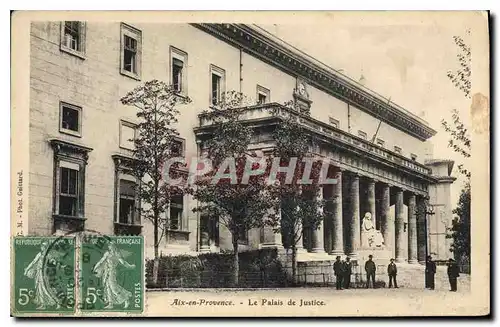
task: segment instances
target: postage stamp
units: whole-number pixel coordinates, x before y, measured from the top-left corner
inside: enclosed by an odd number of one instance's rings
[[[79,259],[80,267],[80,307],[83,312],[103,311],[128,312],[134,312],[141,313],[144,309],[144,284],[143,253],[144,247],[143,236],[105,236],[93,235],[83,237]]]
[[[16,313],[52,313],[71,314],[75,312],[75,242],[73,237],[15,237],[14,242],[15,264],[14,262],[15,277],[14,294],[15,300],[14,305]]]

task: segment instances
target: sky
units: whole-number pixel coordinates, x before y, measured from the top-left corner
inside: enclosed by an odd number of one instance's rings
[[[297,48],[357,81],[362,81],[364,85],[426,120],[438,133],[431,139],[434,150],[434,158],[455,160],[455,166],[452,175],[458,178],[451,188],[452,206],[456,205],[464,180],[455,167],[461,163],[470,164],[462,157],[447,147],[449,136],[441,125],[442,118],[450,122],[452,109],[458,109],[461,119],[467,127],[471,127],[470,109],[471,101],[451,83],[447,76],[447,71],[459,68],[457,56],[459,51],[453,40],[454,35],[460,36],[471,46],[473,74],[477,71],[488,74],[484,43],[477,47],[477,53],[474,45],[480,40],[485,40],[485,22],[479,14],[443,13],[439,14],[361,13],[337,13],[291,23],[287,22],[276,24],[257,24]],[[472,84],[472,90],[485,87],[484,78],[481,83]]]

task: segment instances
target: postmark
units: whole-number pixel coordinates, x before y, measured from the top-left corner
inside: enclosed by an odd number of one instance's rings
[[[75,239],[71,237],[15,237],[14,242],[14,253],[15,257],[14,270],[15,277],[14,284],[14,307],[16,313],[49,313],[74,314],[76,306],[75,284]]]
[[[119,312],[142,313],[144,309],[144,270],[143,261],[144,241],[142,236],[107,236],[92,235],[81,237],[81,249],[79,257],[80,273],[80,308],[82,312]]]

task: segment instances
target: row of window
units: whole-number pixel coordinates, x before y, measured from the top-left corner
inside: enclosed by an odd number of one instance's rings
[[[142,38],[142,31],[123,23],[121,25],[121,43],[120,70],[121,74],[139,80],[141,76]],[[83,58],[85,57],[85,43],[86,29],[85,22],[71,21],[66,21],[61,24],[61,50],[65,51]],[[176,92],[182,95],[186,96],[188,83],[187,77],[188,55],[186,52],[171,46],[169,59],[171,84]],[[221,95],[225,92],[225,88],[226,74],[225,70],[214,65],[210,65],[210,104],[217,105],[221,99]],[[270,100],[270,90],[257,84],[256,97],[258,104],[268,103]]]
[[[55,214],[57,215],[71,217],[83,217],[85,186],[85,179],[84,178],[85,170],[79,163],[64,159],[58,159],[56,162],[57,168],[55,177],[56,181]],[[115,185],[115,190],[117,193],[117,202],[115,206],[115,222],[127,225],[141,225],[141,220],[139,210],[140,204],[136,189],[137,182],[134,176],[124,174],[120,174],[116,180]],[[183,223],[184,200],[182,195],[176,195],[171,197],[168,218],[168,227],[172,230],[181,230],[184,228]]]
[[[332,117],[329,117],[329,124],[336,128],[340,128],[340,121]],[[367,140],[367,133],[361,130],[358,130],[358,137],[363,138],[361,139]],[[382,138],[377,138],[376,140],[376,144],[381,147],[385,147],[385,142]],[[398,154],[402,154],[402,148],[398,146],[394,146],[393,151]],[[411,160],[416,161],[417,159],[417,155],[412,153],[410,154]]]

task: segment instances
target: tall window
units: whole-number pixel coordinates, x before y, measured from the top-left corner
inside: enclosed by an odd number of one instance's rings
[[[171,197],[170,208],[169,225],[169,229],[174,230],[180,230],[182,229],[182,225],[183,203],[183,195],[175,195]]]
[[[60,102],[60,123],[59,129],[61,133],[70,134],[76,136],[81,136],[81,116],[82,108],[77,106],[66,103]]]
[[[182,61],[178,59],[174,58],[173,57],[172,68],[172,74],[173,86],[175,91],[180,93],[182,91],[183,87],[182,79],[183,75],[183,71],[184,65]]]
[[[60,167],[60,173],[59,196],[59,215],[73,216],[73,217],[77,216],[78,208],[78,178],[79,172],[74,166],[70,165],[71,168],[65,167]]]
[[[140,31],[128,25],[122,23],[121,28],[122,37],[121,52],[121,73],[128,76],[136,79],[140,79],[141,53],[141,48],[142,36]]]
[[[174,88],[175,92],[183,95],[187,95],[187,62],[188,58],[187,53],[174,47],[170,47],[170,61],[171,71],[170,69],[171,77],[171,83]]]
[[[119,222],[125,224],[133,224],[135,219],[134,218],[136,213],[135,209],[136,197],[136,183],[130,180],[120,179],[119,186]]]
[[[124,49],[124,70],[125,70],[134,74],[138,73],[137,72],[137,40],[129,36],[125,35],[124,38],[125,42]]]
[[[257,85],[257,104],[262,104],[269,103],[270,101],[270,90],[259,85]]]
[[[172,140],[170,149],[172,158],[173,157],[183,157],[185,154],[185,140],[180,138],[175,138],[177,139]]]
[[[221,101],[221,97],[225,90],[225,71],[222,69],[211,64],[210,74],[211,82],[211,86],[210,101],[211,105],[216,106]]]
[[[61,40],[60,47],[63,51],[82,57],[85,52],[85,42],[86,26],[85,22],[77,21],[62,21],[61,24]]]
[[[136,129],[136,125],[133,123],[124,120],[120,120],[119,140],[119,144],[120,148],[131,150],[135,150]]]
[[[50,139],[49,141],[54,153],[54,176],[53,211],[54,231],[78,231],[83,230],[85,221],[84,210],[85,179],[84,179],[88,156],[92,149],[87,147],[64,140],[56,139]]]

